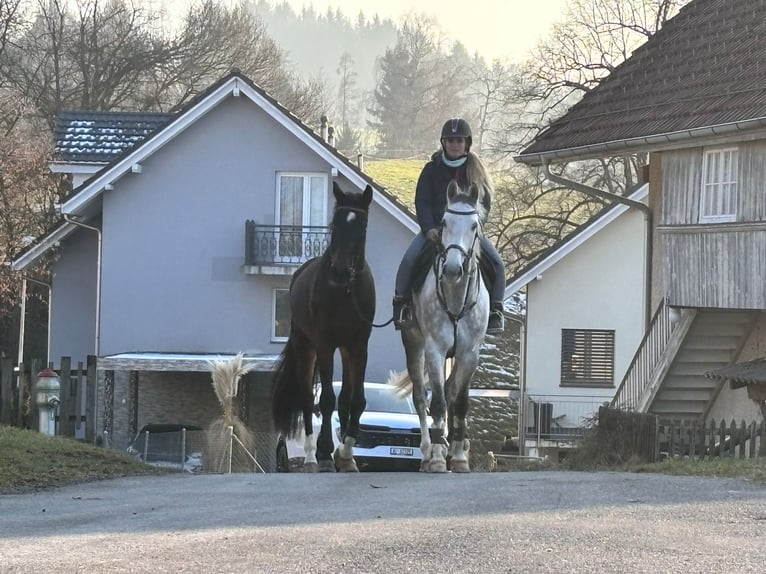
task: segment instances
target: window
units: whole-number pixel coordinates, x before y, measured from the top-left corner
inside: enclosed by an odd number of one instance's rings
[[[289,290],[283,288],[273,289],[273,310],[272,314],[273,318],[272,327],[272,341],[278,342],[282,341],[286,341],[289,335],[291,316],[289,300]]]
[[[562,329],[561,360],[561,386],[614,386],[614,330],[582,330]]]
[[[700,202],[700,222],[714,223],[735,221],[736,215],[738,163],[738,150],[733,148],[705,150],[703,158],[702,192]]]
[[[278,244],[280,257],[295,257],[299,260],[305,260],[322,253],[314,253],[319,231],[310,227],[322,227],[327,225],[327,194],[328,180],[326,174],[280,173],[278,177],[276,223],[280,227]]]

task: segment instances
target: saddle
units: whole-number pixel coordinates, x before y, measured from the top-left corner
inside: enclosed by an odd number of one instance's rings
[[[412,276],[412,289],[414,293],[419,293],[431,268],[435,264],[435,260],[438,254],[438,246],[435,242],[428,241],[416,259],[414,264]],[[495,278],[495,272],[494,267],[490,259],[482,249],[480,256],[479,263],[480,272],[486,288],[489,292]]]

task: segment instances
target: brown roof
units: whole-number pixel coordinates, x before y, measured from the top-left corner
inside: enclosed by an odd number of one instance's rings
[[[732,388],[736,388],[755,383],[766,382],[766,357],[753,360],[734,364],[706,373],[708,378],[730,379],[732,383]]]
[[[655,147],[679,139],[711,134],[710,127],[717,126],[715,133],[766,126],[766,0],[693,0],[603,81],[537,137],[516,159],[525,163],[536,164],[557,158],[580,159]]]

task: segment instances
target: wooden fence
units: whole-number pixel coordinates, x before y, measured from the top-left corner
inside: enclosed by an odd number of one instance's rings
[[[745,458],[766,457],[766,421],[747,423],[743,420],[739,424],[732,420],[728,425],[725,421],[704,423],[687,421],[668,421],[651,414],[643,414],[601,406],[599,410],[597,430],[600,444],[604,444],[606,448],[618,448],[622,459],[626,460],[632,456],[648,463],[666,458],[690,458],[699,460],[717,458]]]
[[[61,357],[58,369],[53,363],[47,364],[39,360],[35,360],[17,365],[12,359],[0,359],[0,423],[17,427],[37,430],[39,426],[39,411],[35,400],[38,373],[45,368],[50,368],[56,371],[60,378],[59,404],[56,419],[56,434],[66,436],[82,438],[90,442],[95,441],[97,385],[96,356],[88,356],[86,363],[79,361],[73,369],[71,357]]]

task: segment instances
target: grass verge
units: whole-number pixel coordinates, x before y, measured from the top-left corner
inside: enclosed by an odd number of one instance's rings
[[[66,485],[86,481],[136,475],[150,475],[165,474],[167,470],[149,466],[135,460],[125,453],[114,450],[97,447],[79,442],[71,438],[46,436],[32,431],[0,425],[0,494],[18,493]]]

